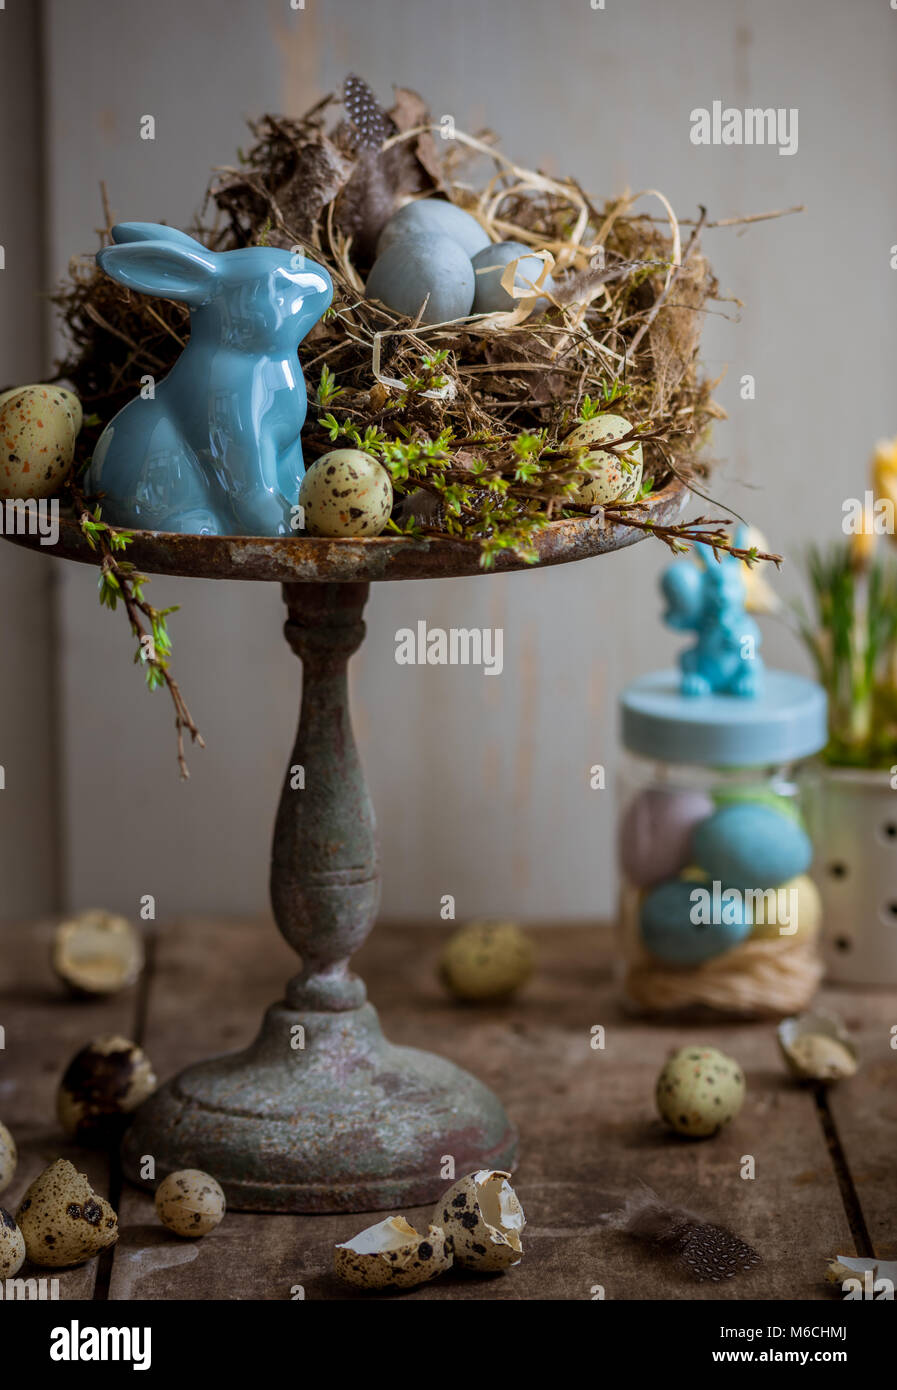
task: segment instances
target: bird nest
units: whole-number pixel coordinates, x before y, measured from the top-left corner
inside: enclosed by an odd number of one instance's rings
[[[705,215],[691,222],[688,237],[664,194],[651,190],[598,205],[573,178],[555,179],[513,163],[488,132],[474,136],[433,121],[416,93],[397,88],[392,109],[385,110],[359,78],[348,78],[341,96],[328,95],[301,118],[266,116],[251,124],[253,143],[235,167],[215,170],[193,235],[217,251],[258,244],[297,249],[328,268],[335,286],[333,306],[299,348],[309,390],[309,415],[303,435],[307,463],[336,445],[363,448],[380,459],[391,473],[398,503],[389,526],[401,532],[446,534],[480,541],[484,565],[503,546],[525,555],[535,530],[558,517],[590,514],[575,496],[593,475],[585,451],[563,446],[574,426],[606,410],[625,415],[631,432],[602,447],[623,457],[639,442],[645,459],[641,499],[677,476],[693,484],[708,472],[700,457],[712,419],[721,414],[696,363],[703,312],[718,287],[698,242]],[[515,289],[513,310],[435,324],[409,319],[364,296],[378,235],[397,206],[421,195],[447,198],[475,216],[495,241],[515,240],[533,249],[551,273],[550,290]],[[55,298],[71,346],[60,370],[80,394],[89,418],[78,448],[85,462],[102,428],[139,390],[147,376],[157,380],[171,368],[190,334],[185,306],[132,293],[99,272],[92,257],[76,258]],[[604,507],[607,517],[655,531],[677,549],[695,538],[726,546],[726,534],[703,519],[680,527],[655,527],[638,501]],[[107,232],[113,221],[103,190]]]

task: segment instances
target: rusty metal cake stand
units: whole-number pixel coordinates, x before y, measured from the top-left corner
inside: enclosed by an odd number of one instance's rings
[[[387,1042],[361,979],[351,972],[348,961],[372,929],[378,908],[380,881],[374,814],[353,737],[347,698],[347,662],[364,637],[363,611],[371,581],[480,574],[477,543],[438,539],[263,539],[135,532],[128,558],[146,572],[194,577],[281,582],[288,612],[285,637],[303,663],[301,714],[276,817],[270,875],[271,902],[279,930],[301,958],[301,969],[287,985],[284,999],[269,1006],[256,1040],[244,1051],[191,1066],[156,1092],[138,1111],[122,1152],[126,1177],[140,1185],[142,1155],[154,1156],[156,1179],[184,1167],[208,1170],[221,1182],[231,1206],[242,1210],[312,1212],[376,1210],[432,1202],[444,1188],[443,1157],[452,1154],[458,1173],[481,1167],[512,1168],[518,1139],[499,1100],[475,1078],[439,1056]],[[642,532],[589,519],[553,522],[538,539],[539,565],[566,563],[620,548],[641,539]],[[96,564],[74,520],[63,518],[59,544],[41,551]],[[683,508],[688,492],[676,483],[645,504],[658,522],[674,520]],[[506,553],[497,559],[496,571],[525,567]],[[290,768],[304,767],[304,789],[294,789]],[[38,549],[37,537],[8,537]]]

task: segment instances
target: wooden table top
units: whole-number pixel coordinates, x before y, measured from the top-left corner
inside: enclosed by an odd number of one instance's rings
[[[449,1001],[433,971],[445,930],[379,926],[356,960],[391,1040],[440,1052],[474,1072],[500,1095],[521,1134],[521,1160],[514,1182],[527,1214],[524,1261],[509,1273],[482,1278],[455,1272],[400,1297],[414,1299],[590,1299],[597,1284],[609,1299],[840,1299],[840,1290],[823,1282],[827,1262],[839,1253],[897,1258],[894,1158],[897,1153],[897,1050],[891,1047],[897,993],[824,988],[818,1002],[840,1014],[856,1035],[863,1059],[859,1075],[824,1094],[787,1079],[770,1023],[727,1023],[685,1027],[631,1020],[619,1008],[611,968],[611,932],[598,926],[535,929],[539,971],[519,1000],[507,1006],[470,1007]],[[296,961],[269,922],[218,924],[190,919],[159,929],[142,982],[137,987],[103,1003],[71,1000],[48,969],[48,924],[2,927],[0,1115],[20,1145],[19,1172],[1,1202],[14,1212],[28,1183],[55,1157],[70,1157],[119,1210],[121,1235],[114,1250],[76,1270],[26,1272],[60,1276],[60,1297],[85,1300],[230,1299],[290,1300],[299,1284],[309,1299],[371,1298],[342,1285],[332,1273],[332,1247],[388,1214],[298,1216],[229,1213],[218,1230],[199,1242],[180,1241],[156,1221],[151,1196],[126,1186],[104,1156],[66,1144],[55,1121],[55,1089],[68,1059],[92,1036],[117,1031],[143,1042],[162,1080],[195,1060],[245,1045]],[[641,1182],[706,1219],[727,1225],[762,1253],[761,1267],[726,1284],[699,1284],[603,1225],[600,1216]],[[665,1133],[653,1109],[653,1082],[669,1051],[692,1041],[718,1046],[741,1061],[748,1081],[747,1099],[738,1120],[714,1139],[696,1143]],[[589,1045],[596,1023],[607,1031],[604,1051]],[[755,1178],[741,1177],[745,1155],[755,1158]],[[425,1220],[428,1209],[410,1209],[407,1218]]]

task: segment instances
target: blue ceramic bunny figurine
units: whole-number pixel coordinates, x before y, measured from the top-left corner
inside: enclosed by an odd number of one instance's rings
[[[307,396],[296,347],[331,304],[333,289],[328,271],[298,254],[265,246],[215,253],[176,229],[150,223],[123,223],[113,228],[113,243],[97,254],[98,265],[108,274],[130,289],[185,302],[191,313],[191,339],[172,369],[147,398],[139,397],[120,410],[101,435],[86,476],[86,491],[102,494],[103,517],[117,525],[172,532],[276,536],[290,534],[304,467],[300,436],[307,412]]]
[[[661,587],[668,604],[663,620],[674,629],[698,632],[697,644],[680,654],[681,693],[689,697],[721,692],[750,698],[760,693],[764,667],[759,652],[761,636],[757,623],[745,612],[745,586],[741,570],[742,562],[732,555],[722,554],[719,560],[703,560],[700,567],[685,561],[669,567],[662,576]]]

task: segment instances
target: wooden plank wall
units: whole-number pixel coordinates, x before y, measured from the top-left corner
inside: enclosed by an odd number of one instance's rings
[[[393,80],[422,88],[463,126],[491,125],[517,159],[576,174],[597,193],[660,186],[685,213],[704,201],[716,217],[806,203],[803,217],[705,237],[728,302],[707,320],[704,355],[730,413],[715,437],[721,464],[713,489],[758,522],[785,553],[838,529],[842,498],[862,491],[868,446],[897,428],[893,390],[897,278],[887,262],[897,216],[890,135],[897,119],[897,13],[879,0],[729,0],[609,0],[601,12],[584,0],[442,0],[435,6],[412,0],[312,0],[299,12],[283,0],[154,0],[45,0],[48,282],[74,252],[94,247],[102,177],[119,216],[184,221],[194,212],[209,166],[228,161],[246,138],[242,118],[270,107],[297,111],[356,68],[385,96]],[[442,893],[454,893],[460,914],[505,912],[540,921],[608,915],[614,900],[612,842],[616,691],[630,677],[669,658],[676,644],[658,629],[655,583],[666,553],[645,544],[624,555],[544,574],[379,587],[369,607],[369,641],[353,665],[355,717],[383,831],[385,912],[391,917],[434,921]],[[262,587],[158,581],[158,601],[184,604],[173,623],[177,671],[209,742],[188,787],[178,786],[165,698],[142,693],[122,621],[98,610],[92,573],[66,566],[58,610],[62,749],[52,788],[62,787],[63,843],[49,839],[47,753],[35,743],[47,728],[49,626],[38,559],[0,554],[17,617],[2,681],[7,745],[23,731],[35,790],[4,821],[2,880],[35,883],[29,846],[53,844],[67,905],[106,903],[132,912],[141,894],[154,892],[162,912],[255,912],[264,906],[267,849],[277,787],[295,719],[299,670],[281,642],[278,594]],[[393,662],[395,630],[424,617],[432,626],[504,626],[505,671],[495,680],[467,668],[401,669]],[[799,108],[800,147],[792,158],[768,148],[697,148],[689,143],[690,110],[714,102]],[[768,624],[765,653],[776,663],[802,666],[792,640]],[[590,792],[586,769],[606,763],[609,792]],[[157,141],[138,139],[139,117],[156,113]],[[742,374],[755,375],[757,400],[740,400]],[[780,581],[786,594],[798,587],[793,564]]]
[[[58,754],[55,693],[56,653],[54,622],[55,563],[0,545],[0,761],[5,789],[0,791],[0,922],[51,910],[57,904],[60,880],[58,818],[61,770]],[[0,167],[3,171],[3,192],[0,196],[0,238],[4,267],[0,272],[0,389],[42,378],[46,372],[45,311],[39,295],[43,287],[47,232],[44,197],[43,96],[40,74],[40,6],[12,3],[0,10]]]

